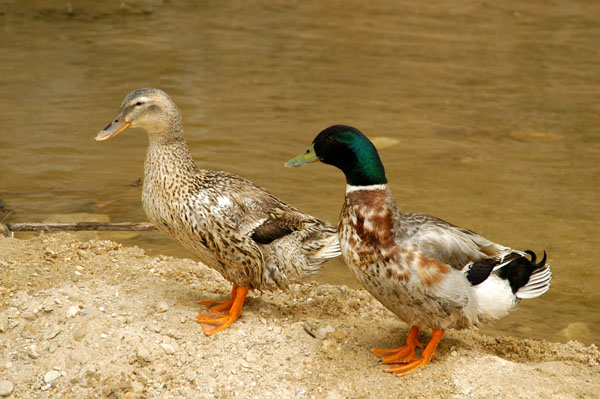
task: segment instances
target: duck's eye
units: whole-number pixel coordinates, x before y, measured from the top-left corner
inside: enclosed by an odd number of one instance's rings
[[[143,103],[144,102],[138,101],[135,105],[137,106],[141,106]]]

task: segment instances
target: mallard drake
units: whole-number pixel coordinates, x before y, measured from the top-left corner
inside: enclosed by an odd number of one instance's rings
[[[373,353],[382,358],[382,362],[391,365],[387,371],[404,376],[429,362],[447,328],[465,328],[502,317],[522,299],[538,297],[549,289],[551,274],[545,255],[536,263],[536,254],[531,251],[517,251],[493,242],[472,231],[452,225],[442,220],[426,214],[401,213],[388,187],[384,168],[377,151],[369,139],[358,130],[350,126],[334,125],[320,132],[306,152],[286,162],[286,166],[296,166],[317,160],[343,170],[347,182],[345,200],[341,213],[338,230],[343,258],[358,281],[378,300],[403,321],[411,326],[405,346],[394,349],[374,349]],[[416,357],[416,347],[425,347],[418,339],[419,328],[433,329],[431,339],[420,357]]]
[[[219,272],[223,277],[233,283],[232,298],[224,301],[199,301],[210,310],[196,317],[207,335],[224,330],[242,314],[242,307],[249,289],[263,290],[284,289],[292,282],[297,282],[312,276],[322,268],[324,262],[339,255],[340,251],[336,228],[285,203],[246,179],[224,171],[199,169],[195,164],[184,138],[180,111],[173,101],[164,91],[154,88],[139,88],[128,94],[122,102],[118,116],[95,137],[99,141],[110,139],[131,126],[141,128],[148,132],[149,142],[145,161],[142,197],[143,207],[148,218],[156,227],[198,256],[203,263]]]

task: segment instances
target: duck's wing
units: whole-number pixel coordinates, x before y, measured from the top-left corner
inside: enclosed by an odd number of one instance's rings
[[[199,219],[204,219],[208,233],[201,230],[197,233],[203,236],[222,265],[221,269],[234,281],[240,281],[242,275],[247,280],[263,283],[266,277],[265,268],[273,267],[273,259],[268,248],[280,242],[295,242],[303,252],[311,252],[314,246],[324,246],[312,238],[319,236],[319,230],[327,230],[328,234],[337,239],[335,228],[314,217],[303,213],[282,201],[260,187],[241,177],[223,171],[204,171],[205,175],[219,175],[214,179],[214,194],[207,196],[200,201],[205,203],[199,210]],[[300,249],[290,248],[290,254]],[[208,217],[201,215],[202,212],[209,212]],[[339,250],[330,257],[339,255]]]
[[[398,235],[398,240],[403,240],[406,247],[416,246],[425,256],[446,264],[457,270],[462,270],[468,265],[473,263],[496,264],[512,254],[524,255],[509,248],[493,242],[472,231],[451,224],[445,221],[427,214],[414,214],[408,213],[402,215],[400,219],[401,228]],[[496,267],[486,268],[488,274]]]

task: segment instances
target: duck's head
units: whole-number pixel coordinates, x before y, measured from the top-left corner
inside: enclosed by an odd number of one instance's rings
[[[303,153],[285,163],[287,167],[299,166],[305,163],[318,161],[335,166],[343,171],[349,185],[361,186],[387,183],[384,168],[376,149],[370,140],[356,128],[343,125],[334,125],[320,132],[314,140],[311,146]]]
[[[130,127],[136,127],[144,129],[149,133],[150,140],[169,140],[181,136],[182,132],[181,116],[177,107],[171,98],[162,90],[155,88],[138,88],[129,93],[122,102],[118,115],[112,122],[96,135],[95,140],[100,141],[111,138]]]

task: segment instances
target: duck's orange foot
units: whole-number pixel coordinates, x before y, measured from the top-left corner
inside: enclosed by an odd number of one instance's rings
[[[409,332],[405,346],[393,349],[372,349],[371,352],[380,358],[382,363],[386,364],[397,363],[407,363],[411,361],[415,358],[416,347],[422,348],[425,346],[418,339],[418,327],[412,326]]]
[[[209,301],[211,300],[198,301],[198,305],[199,304],[206,307],[207,308],[212,312],[219,312],[230,309],[234,302],[233,296],[231,299],[218,301]]]
[[[431,340],[423,352],[422,357],[414,359],[414,354],[412,360],[405,360],[398,362],[393,362],[385,372],[395,373],[399,376],[404,376],[410,374],[418,368],[423,366],[429,363],[444,333],[444,330],[433,329]]]
[[[393,373],[399,376],[404,376],[409,374],[416,370],[416,369],[425,365],[429,362],[429,359],[419,358],[411,361],[407,363],[401,364],[395,365],[397,364],[393,364],[384,372]]]
[[[244,302],[250,286],[239,287],[241,286],[234,285],[231,299],[223,301],[200,301],[204,305],[210,303],[214,305],[210,307],[209,312],[200,314],[196,317],[196,321],[201,324],[203,330],[206,335],[211,335],[224,330],[232,324],[241,316]],[[221,313],[227,309],[228,313]]]

